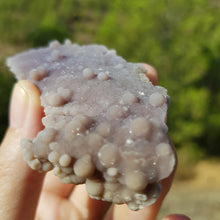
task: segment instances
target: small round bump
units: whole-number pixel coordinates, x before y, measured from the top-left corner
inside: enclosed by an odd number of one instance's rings
[[[87,79],[91,79],[95,77],[95,74],[93,70],[89,68],[85,68],[82,73],[84,78]]]
[[[107,174],[112,177],[113,177],[117,176],[118,172],[118,169],[114,167],[111,167],[107,169]]]
[[[73,174],[68,176],[71,178],[72,183],[76,184],[80,184],[84,183],[86,179],[82,177],[77,176]]]
[[[71,45],[72,43],[73,42],[69,39],[65,39],[64,41],[64,45]]]
[[[54,169],[54,173],[55,175],[59,175],[62,171],[61,168],[56,166]]]
[[[100,72],[97,77],[98,77],[99,80],[104,81],[108,80],[109,79],[109,75],[108,74],[104,72]]]
[[[79,114],[80,115],[76,115],[65,127],[65,134],[64,132],[65,139],[69,140],[69,141],[73,139],[76,135],[80,133],[84,133],[90,124],[91,123],[91,119],[89,117]]]
[[[118,150],[116,146],[110,143],[106,144],[102,147],[98,153],[98,156],[100,161],[102,165],[106,167],[110,167],[115,164],[118,158]]]
[[[63,177],[67,175],[61,171],[63,170],[59,167],[57,166],[56,166],[53,171],[54,171],[54,174],[59,177]]]
[[[132,172],[128,172],[125,176],[125,183],[129,189],[133,190],[138,191],[145,189],[148,183],[147,180],[147,178],[142,172],[138,171],[134,171]]]
[[[60,96],[64,98],[63,99],[66,101],[69,101],[71,98],[73,94],[71,90],[70,89],[66,89],[61,87],[59,87],[57,91]]]
[[[64,154],[60,156],[59,160],[59,164],[63,167],[68,167],[71,163],[72,159],[71,156],[67,154]]]
[[[119,182],[118,181],[118,175],[114,176],[107,175],[109,174],[106,172],[104,172],[103,176],[106,182],[113,183]]]
[[[83,124],[86,125],[90,123],[91,121],[91,119],[87,116],[80,114],[76,115],[74,118],[74,120],[78,120],[79,121]]]
[[[86,182],[86,188],[89,194],[93,196],[102,196],[102,195],[104,191],[104,185],[101,181],[97,179],[95,180],[91,179],[87,179]]]
[[[61,45],[59,41],[55,40],[54,40],[50,42],[49,45],[50,48],[56,48],[60,46]]]
[[[138,102],[138,98],[133,94],[129,92],[127,92],[122,96],[121,103],[127,105],[131,105]]]
[[[44,68],[42,67],[40,67],[36,69],[32,69],[30,72],[30,77],[32,80],[39,81],[41,80],[48,75],[48,71]]]
[[[62,178],[60,178],[60,181],[63,183],[68,184],[72,183],[70,176],[65,176]]]
[[[53,165],[49,162],[44,162],[42,166],[42,171],[46,172],[52,170],[53,169]]]
[[[101,136],[105,137],[109,135],[111,131],[111,125],[110,124],[106,122],[104,122],[100,123],[97,127],[96,130]]]
[[[171,146],[169,144],[165,143],[162,143],[158,144],[155,148],[155,149],[157,156],[166,156],[170,154],[171,152]]]
[[[44,143],[49,144],[51,142],[53,142],[56,135],[56,130],[54,128],[48,127],[43,130],[39,132],[37,136],[38,140],[40,140]]]
[[[24,161],[28,162],[29,161],[33,160],[34,156],[32,151],[27,151],[24,149],[22,149],[22,152]]]
[[[41,168],[41,162],[37,159],[35,159],[33,160],[28,163],[30,167],[34,170],[40,170]]]
[[[139,117],[131,121],[130,128],[130,133],[134,136],[138,137],[142,136],[146,136],[145,137],[149,135],[151,131],[152,127],[151,123],[145,118],[143,117]]]
[[[85,155],[83,156],[76,161],[73,168],[76,175],[80,177],[86,178],[92,176],[95,170],[95,166],[93,162],[92,161],[92,157],[89,155]]]
[[[129,209],[133,211],[135,211],[139,210],[139,206],[134,202],[128,202],[128,204],[127,204]]]
[[[149,98],[149,101],[152,106],[156,107],[160,107],[165,104],[166,100],[166,98],[161,94],[157,92],[156,92],[152,94],[151,94]]]
[[[50,106],[58,107],[64,105],[66,101],[62,96],[56,93],[50,93],[52,94],[48,94],[47,101]]]
[[[103,198],[104,201],[112,202],[113,198],[113,192],[111,191],[104,191]]]
[[[70,132],[75,133],[83,131],[83,126],[81,122],[75,119],[74,121],[74,119],[68,124],[68,128]]]
[[[49,153],[48,158],[49,161],[54,164],[57,164],[59,160],[59,153],[55,151],[53,151]]]
[[[77,132],[75,133],[80,132],[78,133],[82,132],[85,132],[88,127],[91,123],[92,122],[90,118],[84,115],[80,114],[79,114],[75,116],[69,124],[68,123],[70,130],[73,132]]]

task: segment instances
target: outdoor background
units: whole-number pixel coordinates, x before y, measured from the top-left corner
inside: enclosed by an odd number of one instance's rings
[[[220,0],[214,0],[137,0],[133,1],[113,0],[109,1],[97,0],[39,0],[35,1],[23,0],[0,0],[0,140],[2,138],[8,123],[8,106],[11,90],[15,80],[5,65],[6,57],[29,48],[47,45],[50,40],[57,39],[61,41],[69,37],[73,42],[81,44],[98,43],[117,50],[118,54],[131,62],[146,62],[154,66],[159,74],[159,84],[167,88],[171,99],[168,117],[169,134],[177,149],[179,160],[179,166],[173,187],[162,208],[160,216],[174,212],[184,213],[188,215],[194,220],[220,219],[220,164],[219,160],[220,156],[220,21]]]

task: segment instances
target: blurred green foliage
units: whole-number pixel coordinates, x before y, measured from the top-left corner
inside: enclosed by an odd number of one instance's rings
[[[1,139],[4,133],[8,123],[8,113],[9,99],[12,87],[15,81],[15,80],[12,75],[5,67],[4,62],[3,64],[0,60],[0,107],[1,105],[0,114],[0,139]]]
[[[63,41],[68,38],[68,33],[67,31],[60,28],[55,27],[51,27],[47,26],[48,27],[42,27],[37,29],[31,33],[27,36],[27,42],[29,42],[33,44],[33,46],[40,46],[47,45],[49,41],[53,40],[55,39],[59,41]]]
[[[194,156],[199,151],[198,155],[220,155],[220,150],[219,146],[220,140],[220,62],[220,2],[216,0],[193,0],[183,1],[165,0],[161,1],[153,0],[146,1],[142,0],[129,1],[117,0],[108,1],[96,0],[50,0],[46,1],[40,0],[36,1],[20,0],[0,0],[0,45],[5,44],[15,47],[19,45],[23,49],[33,46],[45,45],[47,41],[55,38],[62,41],[67,37],[80,44],[91,43],[105,44],[108,48],[115,48],[123,57],[132,62],[147,62],[153,65],[158,71],[160,79],[160,84],[168,89],[171,100],[168,118],[169,132],[171,138],[176,146],[183,149],[191,147]],[[6,126],[6,121],[2,119],[6,118],[9,95],[7,95],[13,82],[10,77],[6,77],[1,70],[0,81],[1,85],[0,100],[6,100],[1,103],[1,129]],[[4,58],[5,51],[1,51],[0,55]]]

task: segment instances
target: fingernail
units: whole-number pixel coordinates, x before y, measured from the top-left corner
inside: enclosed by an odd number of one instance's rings
[[[20,85],[22,84],[18,82],[19,83],[16,83],[13,89],[10,106],[10,113],[9,122],[11,127],[18,128],[22,127],[25,121],[26,116],[28,109],[28,95],[24,88]]]
[[[174,214],[167,216],[161,220],[190,220],[190,218],[184,215],[180,214]]]

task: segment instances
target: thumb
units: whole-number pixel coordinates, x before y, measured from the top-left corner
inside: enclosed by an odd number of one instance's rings
[[[12,95],[10,107],[10,115],[9,119],[11,128],[20,128],[22,133],[22,138],[31,138],[35,137],[38,132],[43,129],[43,126],[41,122],[41,118],[43,117],[43,109],[41,105],[40,104],[40,97],[39,99],[40,94],[39,90],[34,85],[29,82],[25,80],[22,80],[15,84],[15,86],[13,90]]]
[[[0,148],[0,183],[0,219],[34,219],[35,212],[44,177],[44,175],[30,169],[27,164],[23,160],[20,148],[20,140],[23,138],[33,138],[43,127],[41,121],[43,114],[43,109],[40,105],[39,92],[35,86],[27,81],[18,81],[13,89],[10,107],[10,125]]]

